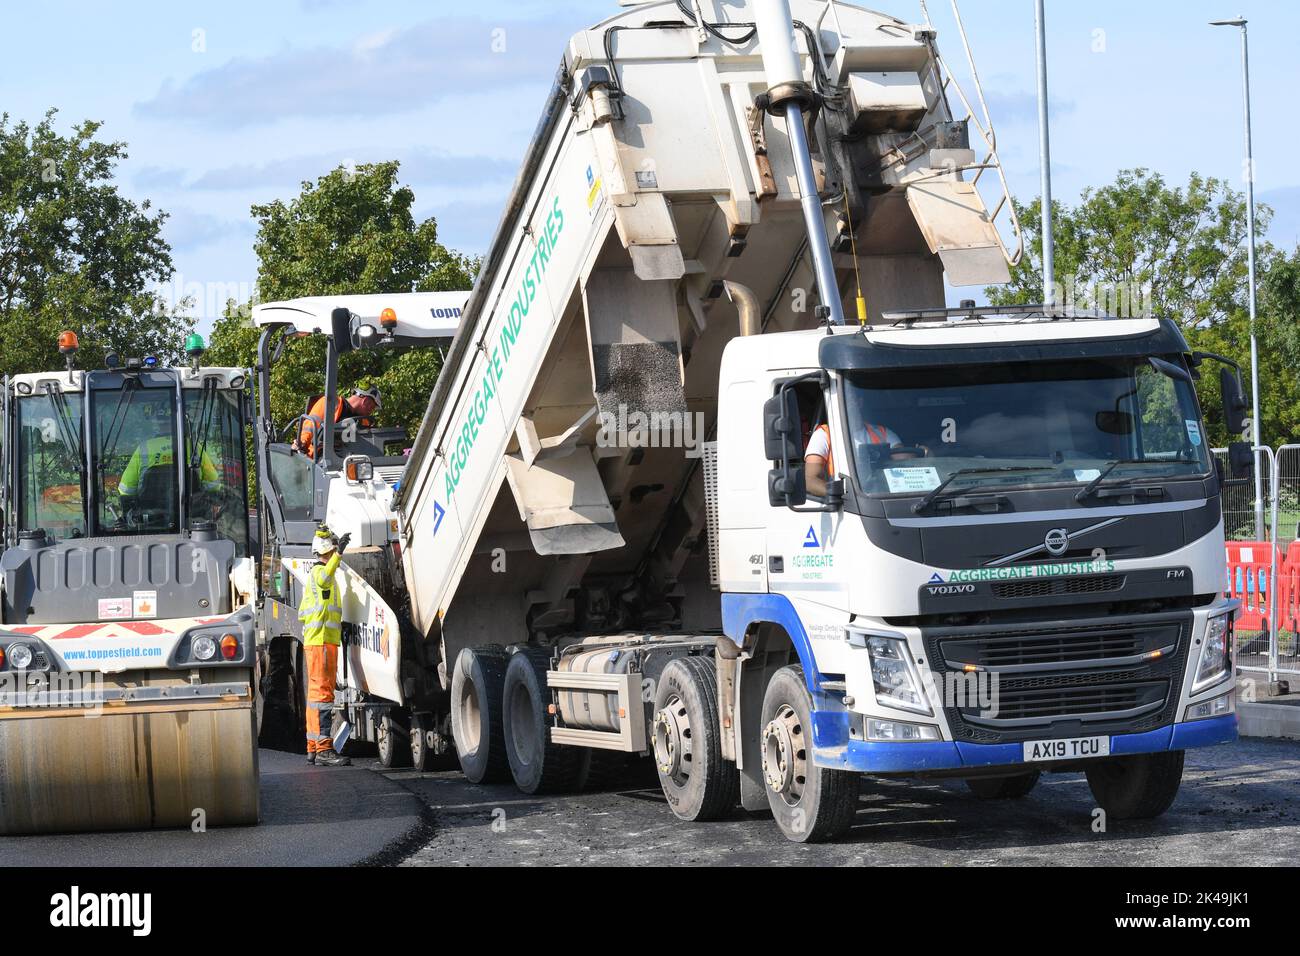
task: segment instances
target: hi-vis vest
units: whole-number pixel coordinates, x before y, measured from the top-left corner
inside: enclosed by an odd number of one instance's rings
[[[131,496],[139,493],[144,475],[149,469],[161,466],[169,467],[174,465],[173,439],[169,436],[161,436],[148,439],[137,447],[119,479],[118,490],[120,494]],[[205,447],[200,447],[200,481],[204,491],[215,491],[221,488],[220,476]]]
[[[303,629],[303,642],[305,646],[340,645],[342,611],[335,574],[340,562],[340,557],[336,551],[325,564],[317,563],[310,570],[304,595],[298,610],[298,617]]]
[[[884,426],[876,426],[868,423],[865,426],[870,444],[889,444],[888,431]],[[815,429],[826,433],[828,452],[826,459],[826,473],[831,476],[835,475],[832,443],[828,425],[824,423]]]

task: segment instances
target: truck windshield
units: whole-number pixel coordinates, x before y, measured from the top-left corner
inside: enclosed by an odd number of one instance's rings
[[[1106,359],[848,373],[845,402],[858,480],[865,493],[885,495],[923,495],[946,483],[944,491],[1059,485],[1088,486],[1100,477],[1102,485],[1198,476],[1211,471],[1207,445],[1192,385],[1162,372],[1141,356]],[[1181,364],[1177,356],[1165,360]]]
[[[18,399],[17,470],[18,525],[21,531],[43,529],[55,540],[84,536],[86,529],[82,476],[82,433],[81,394],[65,396],[58,392]]]

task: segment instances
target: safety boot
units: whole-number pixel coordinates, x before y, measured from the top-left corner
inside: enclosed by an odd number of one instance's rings
[[[315,765],[317,755],[315,751],[307,753],[307,762],[311,765]]]
[[[350,766],[351,762],[350,758],[340,755],[333,748],[317,752],[316,757],[316,762],[321,765],[328,766]]]

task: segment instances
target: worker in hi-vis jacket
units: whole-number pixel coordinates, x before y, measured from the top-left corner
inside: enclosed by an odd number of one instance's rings
[[[328,766],[347,766],[351,760],[336,752],[331,732],[336,678],[341,641],[342,614],[341,601],[335,575],[351,535],[345,533],[336,544],[328,528],[321,526],[313,538],[312,551],[318,560],[310,569],[298,615],[302,627],[308,680],[306,727],[308,762]]]

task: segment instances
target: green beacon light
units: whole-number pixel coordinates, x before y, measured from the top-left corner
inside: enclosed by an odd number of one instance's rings
[[[202,336],[197,333],[190,333],[185,337],[184,348],[185,354],[189,357],[192,367],[197,370],[201,356],[203,355],[206,349]]]

